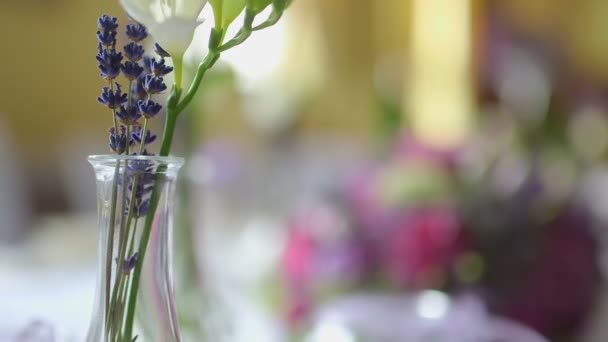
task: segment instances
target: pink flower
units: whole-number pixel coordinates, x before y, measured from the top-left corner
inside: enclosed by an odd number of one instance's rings
[[[465,249],[461,237],[461,226],[458,218],[454,211],[448,208],[434,207],[415,210],[405,215],[404,219],[397,223],[392,232],[387,233],[382,242],[384,246],[384,262],[389,278],[398,284],[421,288],[438,286],[446,270]]]
[[[311,233],[304,229],[291,229],[288,233],[287,243],[283,254],[282,267],[284,272],[290,283],[299,284],[309,282],[313,275],[317,250],[316,243]]]

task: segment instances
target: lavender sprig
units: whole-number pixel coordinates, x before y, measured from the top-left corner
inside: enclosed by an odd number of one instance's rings
[[[97,98],[98,102],[113,110],[119,109],[123,104],[127,102],[127,94],[122,92],[120,84],[116,84],[116,89],[115,91],[107,87],[102,88],[102,94]]]
[[[119,111],[116,112],[116,116],[120,121],[122,123],[128,126],[137,125],[139,120],[142,116],[139,111],[137,107],[133,106],[125,106],[121,106]]]
[[[156,139],[158,137],[149,130],[145,130],[145,135],[144,132],[143,134],[144,130],[141,126],[136,126],[135,125],[134,130],[131,134],[131,138],[138,144],[142,144],[146,146],[153,143]]]
[[[113,80],[120,75],[121,65],[123,58],[122,54],[114,49],[104,45],[100,43],[98,46],[98,53],[96,57],[101,75],[101,77],[109,81]],[[112,45],[116,45],[115,44],[116,39],[114,34]]]
[[[126,34],[129,39],[134,42],[139,42],[147,38],[147,36],[148,36],[146,27],[138,23],[134,23],[136,24],[128,24],[126,27]]]
[[[117,132],[114,127],[109,128],[110,137],[109,148],[117,154],[121,154],[125,152],[127,148],[127,138],[126,129],[122,124]]]
[[[146,75],[144,79],[144,88],[147,92],[149,95],[162,93],[167,90],[167,87],[162,77],[157,77],[153,75],[155,74],[149,74],[151,75]]]
[[[125,57],[131,61],[133,62],[137,62],[141,60],[143,58],[145,50],[144,50],[143,46],[138,44],[134,42],[130,42],[132,43],[127,44],[124,48]]]
[[[165,50],[157,43],[154,44],[154,49],[156,53],[160,56],[164,58],[169,58],[170,56],[170,54]]]
[[[161,105],[151,100],[140,100],[137,102],[137,106],[140,114],[144,116],[146,118],[152,118],[159,114],[160,110],[163,109]]]

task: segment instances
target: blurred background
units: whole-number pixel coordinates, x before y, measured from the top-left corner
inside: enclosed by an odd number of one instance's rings
[[[256,34],[242,46],[224,54],[181,123],[173,154],[188,157],[179,192],[175,263],[183,324],[191,341],[306,341],[319,342],[453,340],[472,341],[492,333],[507,341],[536,341],[539,333],[551,341],[608,341],[608,295],[605,277],[608,267],[608,22],[608,2],[601,0],[382,0],[298,0],[278,25]],[[95,100],[102,85],[94,60],[96,19],[102,13],[124,16],[117,2],[61,0],[7,0],[0,2],[0,28],[2,34],[0,110],[0,340],[38,341],[50,336],[81,341],[93,303],[98,239],[94,176],[85,156],[107,153],[107,131],[112,119]],[[202,57],[209,26],[205,23],[187,59],[191,73]]]

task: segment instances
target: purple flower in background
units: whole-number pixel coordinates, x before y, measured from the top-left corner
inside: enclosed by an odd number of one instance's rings
[[[394,226],[381,237],[379,249],[383,251],[383,263],[390,278],[394,283],[422,288],[436,287],[442,285],[437,282],[444,278],[446,271],[466,249],[460,235],[462,229],[460,221],[454,210],[449,207],[430,207],[418,209],[404,214],[403,218],[396,222]]]
[[[141,60],[143,58],[145,50],[144,50],[143,46],[138,44],[134,42],[130,42],[132,43],[127,44],[124,48],[125,57],[131,61],[133,62],[137,62]]]
[[[120,85],[116,83],[116,90],[114,91],[107,87],[102,88],[102,94],[98,98],[98,102],[106,106],[111,109],[115,110],[120,108],[123,104],[127,102],[127,93],[122,93]]]
[[[147,38],[147,36],[148,36],[146,27],[138,23],[134,23],[136,24],[130,24],[126,26],[126,34],[128,38],[134,42],[139,42]]]
[[[56,327],[52,323],[41,320],[35,320],[30,323],[12,339],[9,341],[20,342],[53,342],[58,340],[58,335]],[[2,341],[6,341],[3,338]]]
[[[596,256],[598,245],[589,231],[589,219],[580,213],[567,212],[556,219],[546,230],[548,235],[543,241],[531,266],[524,269],[523,275],[516,279],[516,283],[511,285],[508,293],[503,296],[498,308],[500,312],[521,322],[548,336],[553,336],[564,331],[573,331],[581,327],[596,302],[596,292],[602,281]]]

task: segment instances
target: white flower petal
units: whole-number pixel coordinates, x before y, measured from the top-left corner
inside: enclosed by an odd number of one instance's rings
[[[176,0],[176,15],[183,18],[195,19],[199,16],[207,2],[207,0]]]
[[[181,57],[190,45],[192,41],[195,29],[201,23],[198,18],[208,0],[120,0],[121,4],[128,14],[135,20],[146,26],[151,36],[167,51],[174,57]]]
[[[199,24],[199,22],[195,20],[189,20],[173,17],[175,18],[169,18],[165,21],[148,27],[149,32],[158,43],[172,56],[182,56],[192,42],[195,29]]]
[[[153,1],[143,0],[120,0],[121,4],[129,16],[138,22],[146,26],[148,26],[157,20],[156,19],[151,10]]]

